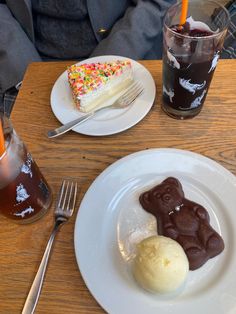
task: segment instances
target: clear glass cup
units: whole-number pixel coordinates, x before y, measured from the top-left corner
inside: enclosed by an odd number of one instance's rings
[[[3,127],[6,151],[0,157],[0,213],[5,216],[13,220],[17,223],[30,223],[42,217],[46,213],[52,202],[52,194],[50,188],[31,155],[24,144],[18,136],[12,126],[8,118],[0,116]]]
[[[225,37],[230,20],[228,12],[223,6],[214,1],[200,0],[190,0],[188,8],[187,22],[181,32],[179,25],[182,3],[178,3],[170,7],[167,12],[164,19],[163,34],[163,87],[162,108],[169,116],[179,119],[185,119],[195,117],[201,110],[204,102],[222,49]]]

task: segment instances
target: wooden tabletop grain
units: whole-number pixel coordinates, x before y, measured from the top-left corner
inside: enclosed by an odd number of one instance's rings
[[[135,126],[128,130],[118,134],[104,137],[93,137],[71,132],[62,137],[49,140],[45,135],[47,130],[60,125],[50,109],[50,95],[53,85],[58,77],[71,62],[33,63],[28,68],[11,117],[14,127],[26,144],[52,188],[54,195],[54,199],[61,182],[61,177],[70,176],[78,179],[81,190],[78,202],[78,207],[84,194],[96,177],[108,166],[117,160],[131,153],[146,149],[170,147],[184,149],[199,153],[215,160],[236,175],[236,99],[235,95],[236,79],[236,60],[221,60],[217,68],[202,112],[195,118],[183,121],[170,118],[161,109],[161,77],[162,65],[160,61],[140,61],[150,71],[155,81],[157,89],[157,96],[153,107],[144,119]],[[47,241],[53,225],[53,205],[49,212],[40,220],[30,225],[17,225],[1,216],[0,227],[0,313],[9,314],[20,313],[26,297],[38,267]],[[46,276],[36,313],[104,313],[104,311],[89,292],[82,278],[75,258],[73,237],[76,215],[63,227],[57,237]]]

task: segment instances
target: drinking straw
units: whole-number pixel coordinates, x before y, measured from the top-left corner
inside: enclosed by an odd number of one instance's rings
[[[2,121],[0,117],[0,157],[2,156],[5,151],[5,143],[3,130]]]
[[[180,20],[180,25],[184,25],[186,22],[188,7],[188,0],[182,0],[182,6]]]

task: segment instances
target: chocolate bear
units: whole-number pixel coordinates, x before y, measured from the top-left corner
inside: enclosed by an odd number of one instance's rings
[[[221,253],[224,248],[224,243],[221,237],[210,225],[210,219],[207,210],[202,206],[185,198],[181,183],[175,178],[169,177],[160,184],[140,195],[139,201],[144,209],[155,216],[157,220],[158,232],[159,234],[176,240],[183,248],[188,258],[189,262],[190,270],[194,270],[200,267],[209,259]]]

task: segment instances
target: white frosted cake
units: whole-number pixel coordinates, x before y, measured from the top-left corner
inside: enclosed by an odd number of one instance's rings
[[[71,88],[74,101],[78,109],[83,112],[89,112],[99,107],[103,107],[106,101],[126,88],[133,82],[133,74],[130,60],[118,60],[109,62],[87,63],[79,65],[73,65],[67,68],[68,76],[68,80]]]

